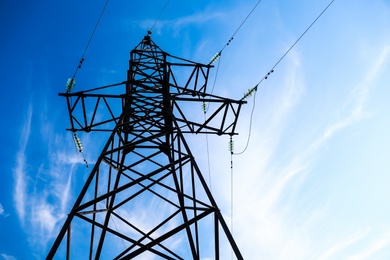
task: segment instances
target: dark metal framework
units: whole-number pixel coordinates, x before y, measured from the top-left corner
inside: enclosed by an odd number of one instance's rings
[[[127,81],[112,85],[80,92],[59,94],[66,97],[71,121],[70,131],[102,131],[109,132],[110,136],[104,147],[48,255],[47,259],[59,258],[92,259],[193,259],[211,258],[219,259],[223,256],[220,251],[221,243],[230,247],[238,260],[243,258],[206,183],[183,135],[187,133],[223,134],[234,135],[241,106],[245,101],[228,99],[206,93],[207,80],[211,66],[198,63],[172,56],[162,51],[151,39],[148,34],[131,53]],[[196,118],[193,103],[199,104],[198,109],[207,104],[208,118]],[[81,254],[77,247],[83,247]]]

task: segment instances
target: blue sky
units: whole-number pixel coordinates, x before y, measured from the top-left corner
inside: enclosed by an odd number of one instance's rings
[[[245,154],[233,156],[233,213],[231,206],[231,172],[227,137],[209,137],[210,157],[210,174],[205,149],[206,141],[204,136],[187,137],[205,177],[210,175],[212,191],[228,224],[233,223],[233,233],[245,259],[390,259],[390,169],[390,116],[390,89],[390,4],[384,0],[335,0],[330,8],[281,62],[270,77],[258,86],[250,142]],[[66,80],[72,76],[95,24],[106,1],[46,1],[5,1],[0,2],[1,64],[1,108],[3,112],[0,203],[0,259],[43,259],[51,245],[88,173],[81,156],[76,153],[71,135],[64,130],[69,123],[65,100],[56,94],[65,91]],[[266,74],[330,1],[309,1],[263,0],[222,54],[214,94],[239,99]],[[176,56],[206,63],[223,47],[257,1],[218,0],[194,2],[171,0],[153,32],[152,38],[164,50]],[[125,80],[130,50],[137,45],[160,13],[165,1],[148,1],[148,5],[120,0],[111,0],[76,78],[76,88],[80,90]],[[250,98],[240,117],[238,131],[241,135],[234,137],[235,152],[240,152],[245,146],[248,135],[253,98]],[[92,165],[104,140],[81,134],[87,160]],[[210,77],[213,83],[216,74],[214,69]]]

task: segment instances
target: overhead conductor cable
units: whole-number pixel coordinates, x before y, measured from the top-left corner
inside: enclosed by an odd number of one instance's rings
[[[103,9],[97,21],[89,39],[83,52],[78,65],[71,79],[70,77],[66,85],[66,90],[67,92],[71,92],[72,91],[74,86],[75,86],[75,78],[78,71],[81,67],[85,59],[84,57],[87,51],[92,40],[104,13],[110,0],[107,0]],[[71,83],[73,84],[68,84]]]
[[[157,23],[164,12],[170,1],[171,0],[167,0],[167,1],[164,6],[162,10],[159,15],[150,29],[149,28],[148,34],[151,34],[156,24]]]
[[[244,97],[241,99],[245,99],[253,94],[254,94],[254,96],[257,91],[259,85],[271,75],[276,67],[287,55],[292,49],[311,28],[317,21],[328,9],[332,4],[335,0],[332,0],[315,19],[300,36],[291,46],[282,56],[275,64],[258,83],[254,87],[244,94]],[[243,154],[246,150],[249,144],[251,133],[253,115],[255,104],[254,102],[254,104],[251,112],[250,121],[249,132],[247,142],[245,147],[242,151],[238,153],[234,153],[234,155],[238,155]],[[255,103],[255,99],[254,97],[254,101]]]
[[[291,46],[282,56],[269,71],[256,85],[257,86],[264,80],[268,79],[268,76],[270,76],[270,74],[274,72],[275,67],[280,63],[295,46],[301,39],[311,28],[317,21],[327,10],[332,4],[333,4],[334,0],[332,0],[315,19],[300,36]]]
[[[248,14],[246,17],[233,34],[228,41],[221,50],[214,55],[211,60],[209,64],[211,64],[215,62],[215,61],[219,59],[219,58],[222,54],[223,50],[233,41],[235,36],[237,33],[241,28],[254,11],[260,3],[263,0],[259,0],[256,4]]]

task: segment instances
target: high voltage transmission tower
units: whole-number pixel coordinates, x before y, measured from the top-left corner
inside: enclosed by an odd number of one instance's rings
[[[229,99],[206,93],[206,89],[210,65],[201,64],[173,56],[161,50],[147,35],[130,54],[130,62],[126,81],[121,83],[79,92],[67,92],[59,95],[66,97],[71,121],[70,131],[100,132],[104,131],[109,133],[109,138],[96,162],[51,249],[48,254],[47,259],[221,259],[223,255],[230,255],[230,249],[238,260],[243,258],[213,197],[184,137],[184,134],[200,134],[235,135],[235,129],[241,106],[246,101]],[[207,103],[207,118],[195,116],[194,110],[200,109]]]

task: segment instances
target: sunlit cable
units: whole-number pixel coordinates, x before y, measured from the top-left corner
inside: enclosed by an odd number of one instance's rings
[[[258,86],[264,80],[266,80],[271,73],[274,72],[275,67],[280,63],[293,48],[301,39],[311,28],[317,21],[328,9],[332,4],[335,1],[333,0],[323,9],[323,10],[316,18],[307,28],[300,36],[291,46],[282,56],[269,71],[257,84]]]
[[[213,57],[210,62],[210,64],[211,64],[217,60],[222,54],[222,52],[233,40],[235,36],[241,28],[251,15],[260,3],[263,0],[259,0],[251,10],[239,26],[227,42],[219,52],[215,55]]]
[[[244,148],[241,152],[237,153],[233,153],[233,155],[239,155],[244,153],[247,149],[248,148],[251,136],[252,126],[253,122],[253,118],[256,102],[256,100],[257,86],[253,89],[255,89],[253,93],[253,104],[250,117],[249,130],[248,136],[246,144]]]
[[[317,21],[328,9],[332,4],[335,0],[332,0],[323,10],[316,18],[300,36],[291,46],[282,56],[275,64],[258,83],[252,89],[248,90],[248,92],[244,94],[244,99],[248,97],[254,93],[254,101],[251,113],[250,120],[249,132],[247,142],[245,147],[242,151],[238,153],[234,153],[234,155],[238,155],[243,154],[246,150],[249,144],[251,133],[253,117],[255,106],[255,102],[256,100],[255,95],[257,91],[258,86],[271,75],[276,67],[286,56],[292,49],[301,39],[310,29]]]
[[[77,67],[75,73],[73,77],[75,77],[78,70],[79,69],[81,68],[82,62],[83,64],[85,54],[87,51],[93,38],[96,31],[101,20],[110,0],[107,0],[99,17],[97,21],[89,39],[82,55],[78,66]]]

